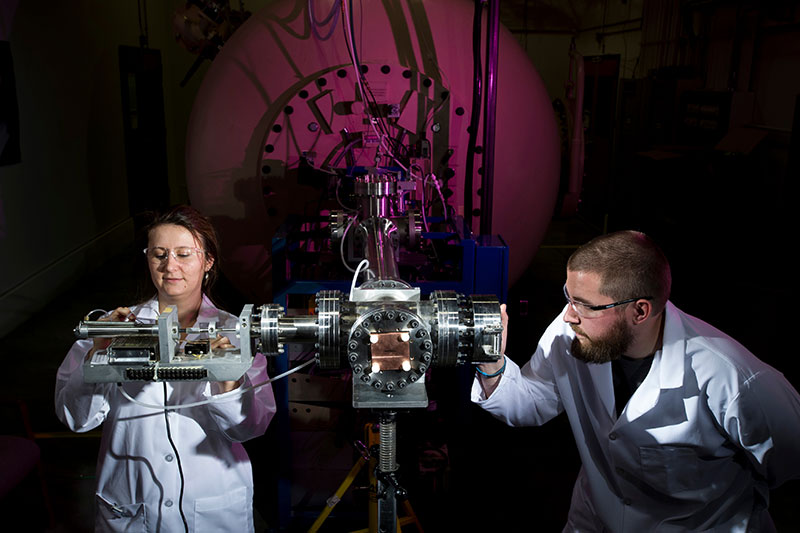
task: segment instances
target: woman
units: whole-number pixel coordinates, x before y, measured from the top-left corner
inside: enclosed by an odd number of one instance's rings
[[[262,435],[276,410],[272,389],[267,385],[241,394],[238,390],[267,380],[265,356],[257,354],[251,367],[240,380],[229,382],[127,382],[121,388],[138,403],[127,400],[116,384],[84,384],[82,365],[93,353],[109,344],[108,338],[76,341],[58,371],[55,395],[56,415],[73,431],[86,432],[105,422],[97,466],[96,523],[97,531],[253,531],[253,486],[251,465],[241,442]],[[206,293],[216,277],[217,239],[210,221],[191,207],[181,205],[156,219],[147,229],[148,247],[144,250],[156,296],[136,306],[117,308],[104,319],[113,321],[134,320],[152,323],[166,306],[176,306],[181,328],[215,321],[219,327],[232,327],[238,318],[215,307]],[[236,399],[169,411],[150,408],[137,404],[182,405],[212,398],[219,400],[227,396]],[[212,341],[212,347],[230,347],[231,340],[220,336]]]

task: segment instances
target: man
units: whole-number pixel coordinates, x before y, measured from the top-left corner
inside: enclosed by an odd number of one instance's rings
[[[731,338],[703,322],[680,311],[668,301],[671,283],[670,267],[660,248],[642,233],[627,231],[600,236],[578,249],[568,260],[564,313],[548,327],[531,359],[521,369],[508,358],[478,367],[471,400],[511,426],[539,425],[566,411],[583,464],[574,487],[566,531],[642,532],[647,531],[775,531],[767,510],[770,489],[800,474],[800,396],[780,373],[757,358]]]

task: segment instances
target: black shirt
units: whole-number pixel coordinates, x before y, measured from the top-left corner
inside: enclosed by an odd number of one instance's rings
[[[619,416],[633,393],[643,381],[649,372],[654,357],[654,353],[644,358],[636,359],[622,355],[619,359],[612,361],[612,372],[617,416]]]

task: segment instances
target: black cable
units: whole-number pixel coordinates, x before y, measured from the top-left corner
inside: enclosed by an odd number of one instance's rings
[[[343,28],[347,49],[351,54],[355,73],[360,82],[359,86],[362,90],[362,98],[369,114],[375,116],[377,119],[376,127],[384,136],[388,137],[389,133],[384,117],[366,78],[363,73],[356,45],[355,28],[353,17],[352,0],[343,0],[342,7],[344,13],[344,2],[348,2],[348,18],[342,21],[347,24],[347,29]],[[347,30],[348,28],[352,39],[352,48],[347,37]]]
[[[184,484],[185,484],[181,461],[177,448],[171,436],[170,426],[168,416],[169,410],[165,408],[164,411],[166,426],[167,437],[175,455],[181,482],[180,486],[179,505],[179,510],[184,526],[184,530],[188,533],[189,530],[187,521],[183,509]],[[167,384],[165,380],[163,383],[164,397],[164,405],[167,406]]]
[[[472,230],[473,204],[473,182],[474,160],[476,153],[477,133],[481,109],[481,104],[483,69],[480,58],[482,12],[484,0],[474,0],[475,6],[473,21],[473,90],[465,167],[464,186],[464,215],[468,227]]]

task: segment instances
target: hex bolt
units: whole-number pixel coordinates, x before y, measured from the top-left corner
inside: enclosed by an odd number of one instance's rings
[[[362,375],[361,380],[366,383],[370,381],[370,376],[366,373]]]
[[[427,366],[423,364],[419,365],[418,369],[420,373],[424,373],[427,369]]]
[[[400,389],[401,389],[405,388],[407,384],[405,380],[399,380],[397,384]]]
[[[355,362],[358,358],[358,354],[354,352],[351,352],[348,357],[349,357],[350,362]]]
[[[431,348],[431,342],[427,340],[422,343],[423,349],[428,350]]]
[[[355,365],[353,368],[353,372],[356,374],[357,374],[361,373],[362,369],[363,368],[359,365]]]
[[[417,381],[418,377],[416,374],[411,374],[409,377],[409,379],[412,383]]]
[[[348,344],[349,349],[351,350],[355,350],[358,348],[358,344],[357,341],[353,340]]]
[[[423,361],[428,362],[429,362],[431,358],[431,354],[429,352],[425,352],[422,357]]]
[[[386,384],[386,390],[391,391],[395,390],[394,389],[394,384],[390,382]]]
[[[381,389],[383,384],[382,383],[380,380],[378,380],[373,383],[373,387],[377,389]]]

